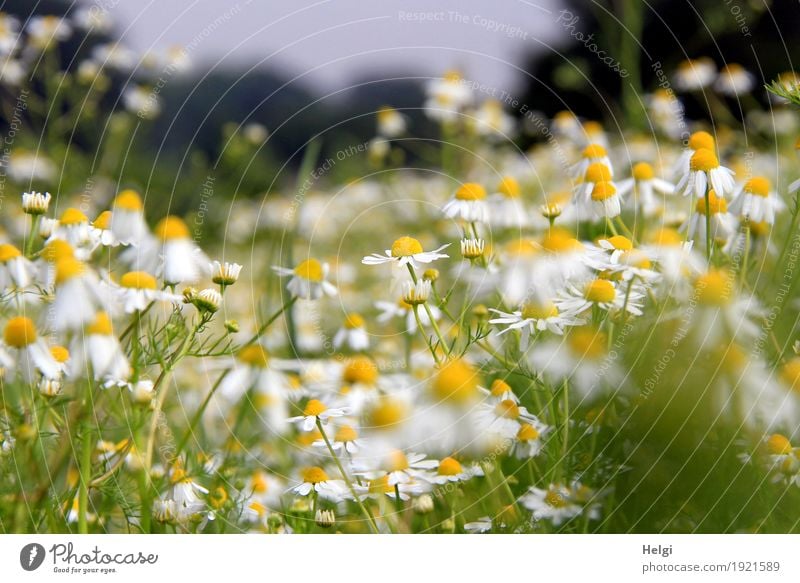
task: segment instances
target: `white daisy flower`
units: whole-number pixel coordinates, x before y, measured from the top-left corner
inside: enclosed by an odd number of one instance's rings
[[[302,430],[307,432],[315,429],[318,420],[324,424],[330,419],[347,415],[350,412],[345,408],[329,408],[318,399],[310,399],[304,407],[302,415],[288,418],[286,422],[295,423]]]
[[[707,57],[702,57],[694,60],[690,59],[685,60],[679,64],[676,72],[674,82],[677,89],[681,91],[694,91],[701,90],[711,85],[714,81],[717,75],[717,69],[713,60]]]
[[[362,263],[366,265],[375,265],[394,262],[402,266],[409,264],[414,268],[418,268],[420,263],[427,264],[439,259],[450,257],[446,254],[440,252],[450,245],[448,244],[444,245],[433,251],[427,252],[424,251],[420,242],[412,237],[405,236],[395,240],[390,249],[385,250],[385,255],[381,255],[376,253],[363,258]]]
[[[613,178],[613,168],[605,147],[599,144],[590,144],[583,149],[580,161],[570,168],[570,173],[572,177],[578,179],[584,177],[588,168],[591,164],[598,163],[606,166],[609,170],[610,178]]]
[[[119,285],[110,284],[112,293],[118,297],[121,302],[126,313],[132,313],[143,310],[153,302],[169,302],[179,306],[183,301],[183,296],[158,289],[156,278],[145,272],[126,272],[120,279]]]
[[[41,215],[47,213],[51,199],[51,194],[48,192],[42,193],[33,191],[23,193],[22,198],[22,208],[25,213],[31,215]]]
[[[407,303],[401,298],[397,302],[379,301],[375,302],[375,306],[381,313],[377,316],[376,320],[381,323],[387,322],[394,318],[400,318],[405,320],[405,327],[404,331],[410,334],[416,333],[417,327],[417,320],[413,310],[413,306]],[[426,310],[418,310],[418,317],[423,327],[427,327],[431,326],[431,322]],[[434,319],[438,321],[442,317],[441,312],[436,306],[428,305]]]
[[[369,347],[369,336],[365,328],[365,323],[363,317],[356,313],[351,313],[346,316],[344,324],[337,332],[333,340],[334,348],[339,349],[345,346],[351,350],[358,352],[365,350]]]
[[[730,205],[730,212],[756,223],[765,222],[771,225],[775,223],[775,213],[785,209],[786,205],[776,192],[771,190],[771,185],[768,179],[764,177],[752,177],[738,191]]]
[[[94,320],[85,328],[82,335],[76,335],[71,346],[70,376],[74,378],[84,378],[91,370],[95,379],[103,382],[105,386],[121,386],[126,385],[132,370],[118,339],[114,333],[111,319],[106,312],[99,312],[94,316]]]
[[[726,96],[734,97],[740,95],[746,94],[751,92],[755,86],[755,77],[740,65],[736,63],[730,63],[722,67],[714,84],[714,89],[718,92]]]
[[[509,313],[494,309],[489,310],[499,316],[488,321],[492,324],[506,325],[505,328],[497,332],[497,337],[514,330],[520,330],[521,334],[520,345],[520,350],[525,351],[528,346],[531,335],[547,330],[558,335],[563,335],[565,327],[580,325],[585,322],[577,317],[575,313],[561,313],[553,301],[531,298],[523,303],[519,310]]]
[[[335,296],[338,292],[337,288],[327,280],[329,265],[312,258],[308,258],[297,265],[294,269],[290,269],[278,266],[273,266],[273,270],[281,276],[289,276],[290,278],[286,288],[293,297],[308,300],[319,300],[323,295],[330,296]]]
[[[595,519],[599,518],[600,509],[598,504],[592,502],[593,494],[588,488],[577,482],[568,487],[561,484],[551,484],[546,490],[533,487],[524,495],[520,499],[520,503],[526,508],[532,511],[534,520],[547,520],[555,526],[559,526],[564,523],[583,514],[590,519]]]
[[[713,240],[725,244],[737,229],[737,222],[734,216],[729,213],[727,201],[723,198],[717,196],[716,191],[712,190],[708,192],[708,207],[710,216],[711,234]],[[707,212],[706,197],[700,196],[695,205],[695,210],[679,230],[686,233],[688,239],[705,243],[707,234]]]
[[[482,185],[475,183],[463,183],[455,192],[453,196],[441,209],[447,218],[457,218],[467,222],[474,222],[487,223],[489,220],[489,207],[486,201],[486,191]]]
[[[143,241],[148,234],[148,230],[144,217],[144,208],[142,198],[136,190],[127,189],[120,192],[113,201],[110,228],[117,240],[124,245],[138,244]]]
[[[484,472],[478,464],[471,464],[465,467],[457,460],[452,457],[445,457],[438,462],[438,465],[435,475],[427,477],[433,484],[442,485],[452,482],[459,482],[466,481],[475,477],[483,476]]]
[[[734,172],[727,167],[721,166],[714,151],[706,149],[699,149],[692,154],[689,164],[689,171],[682,176],[676,186],[676,191],[684,196],[691,195],[698,197],[703,197],[708,189],[712,189],[722,198],[733,193],[735,187]]]
[[[489,222],[493,227],[519,229],[530,224],[531,220],[521,198],[521,189],[517,180],[511,176],[505,176],[501,180],[494,192],[488,199],[489,211]]]
[[[660,214],[664,206],[662,197],[674,194],[675,186],[667,181],[657,177],[651,165],[643,161],[633,166],[631,177],[617,183],[619,195],[624,198],[624,206],[641,213],[648,218]]]
[[[560,311],[576,315],[582,314],[596,306],[605,311],[618,312],[624,310],[629,314],[641,317],[644,300],[644,294],[635,286],[619,286],[610,280],[597,278],[588,282],[580,289],[570,285],[555,302]]]
[[[104,293],[98,278],[88,265],[74,258],[66,257],[59,260],[55,266],[55,298],[48,309],[50,313],[48,317],[52,318],[53,326],[56,331],[76,330],[92,321],[97,311],[105,309],[108,303],[108,299]]]
[[[23,290],[29,286],[33,281],[36,271],[34,264],[29,260],[23,256],[19,249],[10,244],[0,244],[0,291],[5,292],[16,290]]]
[[[39,337],[35,325],[31,319],[23,316],[17,316],[8,320],[5,327],[3,337],[4,343],[11,357],[11,363],[5,362],[5,366],[11,365],[22,377],[28,383],[34,383],[38,375],[50,379],[59,379],[63,367],[55,358],[43,339]]]
[[[399,137],[407,132],[407,118],[395,109],[388,106],[382,106],[377,113],[377,133],[382,136],[390,139]]]
[[[345,499],[350,497],[347,487],[343,480],[331,479],[321,467],[315,466],[300,469],[297,485],[291,487],[290,491],[301,496],[307,496],[314,492],[321,498],[333,502],[340,502]]]

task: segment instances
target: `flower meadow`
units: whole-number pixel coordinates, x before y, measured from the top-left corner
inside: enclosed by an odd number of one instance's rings
[[[699,91],[732,98],[763,90],[743,67],[690,60],[671,73],[672,86],[647,95],[648,131],[627,129],[616,120],[586,120],[566,111],[545,119],[531,106],[514,113],[455,70],[421,83],[426,100],[418,105],[440,135],[419,138],[408,112],[388,106],[374,113],[374,138],[333,152],[322,150],[325,135],[309,141],[285,180],[262,183],[258,198],[235,198],[211,167],[188,178],[196,205],[188,211],[171,208],[165,180],[118,173],[132,128],[159,121],[160,98],[150,78],[124,91],[109,119],[98,117],[106,79],[140,57],[105,44],[68,71],[57,71],[57,43],[82,27],[103,24],[81,18],[36,17],[25,25],[2,15],[3,105],[9,111],[0,214],[0,533],[468,533],[797,532],[800,518],[800,370],[797,287],[800,274],[799,76],[789,72],[775,82],[761,125],[687,119],[681,97]],[[265,127],[241,126],[234,158],[271,145]],[[531,127],[540,139],[523,151],[516,138]],[[76,116],[47,114],[55,101]],[[176,70],[182,66],[181,52],[163,57]],[[346,162],[352,176],[339,179],[334,168]]]

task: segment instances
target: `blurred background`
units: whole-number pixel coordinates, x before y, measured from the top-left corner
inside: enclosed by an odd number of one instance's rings
[[[281,166],[296,167],[309,140],[320,135],[324,154],[348,144],[364,143],[375,135],[375,113],[383,104],[398,108],[408,117],[414,136],[436,135],[436,127],[423,115],[424,82],[454,68],[481,94],[498,99],[511,116],[534,110],[549,116],[567,109],[586,119],[603,121],[610,133],[624,128],[646,130],[645,97],[660,86],[672,88],[673,74],[683,60],[707,57],[719,68],[731,63],[741,64],[755,79],[752,92],[726,99],[731,122],[745,122],[748,109],[768,102],[764,84],[794,68],[800,54],[792,35],[800,29],[800,10],[795,0],[497,0],[489,3],[478,0],[392,0],[381,2],[288,0],[219,2],[214,0],[124,1],[6,0],[1,10],[18,18],[23,28],[35,15],[56,14],[87,24],[59,42],[58,59],[63,70],[74,71],[90,56],[101,66],[102,76],[93,71],[92,86],[108,82],[99,101],[88,105],[103,112],[122,108],[125,90],[139,84],[158,97],[159,116],[153,123],[137,125],[126,155],[130,159],[142,157],[148,166],[166,164],[175,168],[169,188],[178,191],[173,201],[181,208],[180,184],[192,173],[192,164],[220,167],[246,129],[249,141],[267,142],[255,164],[229,170],[237,176],[237,193],[255,197],[274,181]],[[710,112],[708,93],[680,95],[688,117],[699,120]],[[517,136],[522,148],[544,138],[539,131]],[[92,128],[82,135],[86,151],[94,151]],[[82,134],[78,129],[72,142],[80,146]],[[2,123],[7,126],[10,116],[7,107]],[[334,171],[348,172],[346,163]]]

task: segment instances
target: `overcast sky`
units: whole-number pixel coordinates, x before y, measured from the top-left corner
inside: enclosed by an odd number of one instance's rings
[[[460,68],[471,79],[507,90],[513,90],[525,55],[565,41],[564,29],[556,23],[559,0],[168,0],[93,0],[97,5],[107,7],[121,32],[124,44],[142,51],[179,45],[191,47],[191,59],[203,67],[217,64],[221,66],[258,63],[278,68],[293,75],[303,75],[304,81],[322,90],[333,90],[346,86],[354,79],[366,77],[389,77],[395,73],[434,76],[451,67]]]

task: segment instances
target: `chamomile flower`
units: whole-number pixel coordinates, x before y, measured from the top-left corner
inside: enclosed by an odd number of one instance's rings
[[[718,76],[714,84],[715,91],[727,96],[733,97],[751,92],[755,85],[755,77],[740,65],[736,63],[729,63],[721,68]]]
[[[478,464],[470,464],[465,467],[458,460],[453,457],[448,456],[440,460],[436,469],[435,475],[429,475],[426,479],[435,484],[442,485],[453,482],[460,482],[469,480],[475,477],[483,476],[484,472]]]
[[[125,245],[138,244],[143,241],[148,233],[147,227],[144,217],[144,206],[140,195],[136,190],[128,189],[120,192],[113,201],[110,227],[112,232],[118,241]]]
[[[709,150],[713,152],[716,151],[716,141],[712,135],[705,131],[697,131],[690,134],[686,147],[681,153],[675,162],[672,172],[674,176],[674,180],[678,180],[690,171],[690,167],[691,159],[695,152],[702,149]]]
[[[159,289],[155,277],[145,272],[139,271],[137,272],[127,272],[120,278],[119,285],[112,287],[113,292],[119,299],[126,313],[132,313],[142,311],[148,307],[152,302],[168,302],[178,305],[183,301],[183,296]]]
[[[523,423],[533,425],[541,426],[539,420],[513,399],[495,401],[490,400],[480,405],[477,412],[476,418],[482,432],[488,435],[489,442],[501,443],[515,438],[521,429]]]
[[[726,200],[717,196],[716,191],[712,190],[708,192],[708,206],[705,197],[697,199],[694,212],[682,226],[681,231],[686,231],[688,239],[705,242],[707,227],[707,214],[710,214],[711,234],[713,240],[724,244],[737,228],[736,220],[728,211],[728,205]]]
[[[72,35],[72,28],[67,19],[53,15],[47,15],[43,16],[33,16],[28,22],[26,28],[30,44],[38,49],[45,50],[50,48],[55,44],[66,40]]]
[[[207,507],[203,497],[208,494],[208,490],[193,479],[178,465],[172,469],[169,476],[170,488],[161,498],[163,505],[168,508],[172,519],[179,523],[183,523],[195,517],[204,511]]]
[[[691,195],[702,198],[708,188],[712,189],[722,198],[733,193],[735,187],[734,172],[728,168],[721,166],[714,151],[706,149],[699,149],[692,154],[689,163],[689,171],[682,176],[676,186],[676,191],[684,196]]]
[[[49,379],[55,379],[59,378],[62,367],[52,354],[44,341],[38,334],[36,327],[31,319],[23,316],[17,316],[8,320],[4,328],[3,339],[5,346],[13,358],[13,366],[26,382],[31,383],[40,375]]]
[[[212,281],[223,288],[232,285],[238,281],[243,266],[237,263],[222,262],[222,263],[216,260],[210,265],[212,276]]]
[[[415,238],[404,236],[394,241],[390,249],[385,250],[385,255],[381,255],[376,253],[363,258],[362,263],[366,265],[375,265],[394,262],[401,266],[410,265],[415,268],[419,268],[419,264],[427,264],[439,259],[450,257],[446,254],[440,252],[450,245],[446,244],[433,251],[428,252],[424,251],[420,242]]]
[[[185,283],[194,283],[209,272],[210,261],[190,237],[189,230],[183,219],[173,216],[167,216],[158,223],[154,232],[160,243],[160,254],[159,267],[156,272],[163,276],[164,281],[170,284]]]
[[[336,429],[330,439],[330,445],[337,454],[346,453],[352,456],[358,454],[365,443],[360,439],[357,429],[351,425],[345,424],[341,424]],[[321,449],[327,449],[327,445],[323,439],[317,439],[312,445]]]
[[[514,119],[504,111],[502,103],[494,99],[488,99],[481,104],[478,108],[473,111],[468,119],[473,129],[478,135],[485,136],[499,140],[507,140],[514,134]]]
[[[386,451],[374,451],[367,449],[353,463],[354,474],[374,478],[379,476],[386,475],[388,485],[392,487],[399,484],[405,484],[422,482],[430,482],[433,475],[432,470],[438,467],[439,461],[432,459],[426,459],[427,455],[420,453],[406,453],[399,449],[390,449]]]
[[[315,428],[318,420],[324,424],[330,419],[345,416],[350,412],[345,408],[330,408],[317,399],[309,399],[303,410],[302,415],[288,418],[288,422],[297,424],[299,428],[306,432],[311,431]]]
[[[526,508],[532,511],[534,520],[546,520],[557,526],[584,514],[590,519],[599,519],[599,505],[592,503],[592,492],[578,482],[568,487],[562,484],[554,483],[546,489],[531,487],[527,493],[520,498],[520,503]]]
[[[401,297],[396,302],[392,302],[380,300],[375,302],[375,306],[381,313],[377,316],[376,320],[381,323],[387,322],[394,318],[400,318],[404,320],[404,329],[407,333],[412,334],[416,331],[418,327],[416,318],[414,313],[413,306],[409,304]],[[427,314],[427,310],[418,310],[418,315],[420,322],[423,327],[427,327],[431,326],[431,321]],[[429,304],[429,308],[434,319],[438,321],[441,317],[441,311],[435,306]]]
[[[602,182],[594,185],[590,195],[590,203],[591,209],[596,219],[610,219],[618,216],[621,212],[621,202],[615,186],[612,182]]]
[[[639,316],[643,314],[642,310],[644,294],[633,286],[619,286],[614,282],[607,279],[598,278],[587,282],[581,289],[571,286],[560,296],[556,303],[560,310],[577,315],[583,314],[596,306],[602,310],[616,313],[624,310],[628,315]]]
[[[333,340],[334,349],[341,349],[344,345],[355,352],[366,350],[369,346],[369,336],[365,328],[365,323],[363,317],[356,313],[351,313],[346,315],[343,325],[337,332]]]
[[[35,275],[35,268],[32,262],[23,256],[19,249],[9,243],[0,244],[0,291],[4,293],[11,291],[21,291],[28,287],[32,282]]]
[[[74,378],[83,378],[91,371],[95,379],[104,382],[105,386],[125,385],[132,371],[126,356],[114,332],[111,317],[105,312],[99,312],[94,315],[93,320],[84,330],[82,335],[75,337],[71,346],[70,376]]]
[[[47,213],[51,199],[52,198],[49,192],[42,193],[34,191],[22,193],[22,205],[23,211],[27,214],[36,216]]]
[[[736,294],[736,282],[732,273],[724,269],[712,269],[696,278],[694,282],[694,296],[697,306],[692,318],[692,330],[695,343],[702,347],[715,348],[734,339],[744,342],[757,336],[761,327],[752,320],[764,314],[753,296],[744,296]]]
[[[377,111],[377,133],[382,136],[388,138],[396,138],[406,133],[407,129],[407,120],[405,116],[392,107],[384,106]]]
[[[574,191],[573,202],[582,209],[591,211],[591,196],[596,184],[611,183],[612,177],[611,169],[608,165],[597,162],[588,165],[582,176],[582,181],[574,187]]]
[[[599,144],[590,144],[583,149],[580,161],[571,167],[570,172],[573,178],[583,178],[589,166],[596,163],[601,164],[609,169],[609,178],[613,178],[613,168],[605,147]]]
[[[448,71],[440,78],[430,80],[426,85],[425,90],[427,99],[424,105],[426,115],[432,119],[442,122],[454,122],[465,107],[471,104],[473,97],[472,92],[468,85],[464,83],[459,72],[455,71]]]
[[[672,139],[677,139],[681,137],[682,125],[684,125],[684,106],[671,89],[661,88],[647,97],[648,110],[650,118],[652,119],[656,128],[662,133]]]
[[[675,74],[675,85],[678,90],[685,91],[694,91],[701,90],[711,85],[714,81],[717,75],[717,68],[713,61],[707,57],[702,57],[697,59],[687,59],[680,63]]]
[[[329,265],[312,258],[307,258],[292,269],[277,266],[273,266],[273,270],[280,275],[291,277],[286,287],[293,297],[308,300],[317,300],[324,296],[335,296],[338,292],[337,288],[327,280]]]
[[[625,207],[642,213],[645,217],[651,217],[660,214],[663,208],[663,198],[675,193],[675,185],[655,176],[655,172],[652,166],[644,161],[633,165],[631,177],[618,182],[617,186],[619,195],[625,199]]]
[[[531,335],[547,330],[554,334],[563,335],[565,327],[579,325],[584,322],[571,312],[561,313],[555,303],[549,300],[540,300],[533,297],[523,302],[519,310],[509,313],[494,309],[489,310],[499,316],[488,321],[492,324],[506,325],[505,328],[497,332],[498,337],[513,330],[520,330],[521,334],[520,345],[520,350],[525,351],[528,346]]]
[[[518,229],[526,226],[531,223],[521,197],[521,188],[518,181],[513,176],[504,176],[495,189],[494,193],[488,198],[489,214],[489,221],[492,226],[503,228],[514,228]]]
[[[447,218],[457,218],[467,222],[476,222],[487,223],[489,219],[489,207],[486,201],[486,191],[483,186],[477,183],[463,183],[455,192],[453,196],[441,209]]]
[[[74,258],[66,257],[59,260],[55,266],[55,298],[49,309],[55,330],[62,331],[79,329],[93,319],[97,311],[106,308],[108,304],[108,296],[104,294],[97,276],[87,264]]]
[[[330,478],[323,468],[316,466],[311,466],[300,469],[296,485],[290,488],[291,492],[303,496],[307,496],[314,492],[321,498],[333,502],[340,502],[350,496],[344,481]]]
[[[93,242],[92,247],[92,251],[99,246],[110,247],[117,247],[120,243],[116,238],[111,230],[111,211],[102,211],[95,219],[92,223],[90,229],[90,236]]]
[[[537,419],[531,422],[523,421],[520,425],[519,429],[512,441],[510,451],[514,455],[519,459],[526,459],[538,456],[544,446],[544,439],[552,428],[546,425]]]
[[[61,215],[50,239],[62,239],[66,241],[74,247],[81,247],[91,242],[90,231],[90,223],[88,218],[83,212],[76,208],[70,207],[65,210]]]
[[[783,210],[787,207],[780,197],[771,189],[771,185],[768,179],[764,177],[752,177],[738,191],[730,205],[731,212],[756,223],[765,222],[771,225],[774,224],[776,212]]]

